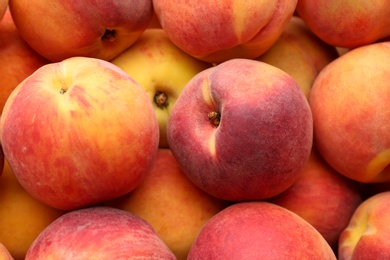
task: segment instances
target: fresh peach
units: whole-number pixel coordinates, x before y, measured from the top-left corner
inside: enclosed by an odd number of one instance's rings
[[[232,59],[199,73],[188,82],[175,104],[168,121],[167,133],[169,146],[186,175],[199,187],[212,195],[225,200],[237,201],[248,200],[256,200],[274,196],[290,187],[297,179],[301,170],[308,160],[312,146],[313,125],[311,111],[304,93],[295,80],[282,70],[263,62],[247,59]]]
[[[0,114],[1,114],[5,103],[11,93],[25,78],[29,76],[39,68],[44,65],[49,63],[49,61],[45,59],[31,48],[21,37],[19,32],[14,23],[10,12],[7,10],[3,18],[0,22],[0,44],[1,48],[0,55],[0,65],[1,69],[0,76]]]
[[[341,233],[348,224],[353,213],[358,206],[362,201],[360,184],[340,174],[330,167],[319,155],[317,151],[313,149],[312,153],[299,178],[290,188],[278,195],[268,200],[269,201],[285,208],[299,215],[317,229],[334,250],[337,250],[338,241]]]
[[[259,202],[241,202],[230,206],[219,212],[204,225],[193,245],[189,253],[188,260],[203,259],[286,259],[312,259],[335,260],[336,256],[329,245],[317,230],[307,222],[297,215],[286,209],[271,203],[257,201]]]
[[[174,260],[175,256],[173,254],[150,225],[141,218],[127,211],[109,207],[91,207],[71,211],[58,218],[42,231],[30,247],[26,255],[25,260],[47,259],[83,259],[87,260],[94,259],[151,259]]]
[[[390,259],[390,250],[389,246],[390,236],[390,228],[389,224],[390,214],[390,191],[379,193],[367,199],[361,203],[352,216],[348,225],[342,233],[339,240],[338,260],[345,260],[366,259],[364,260]]]
[[[390,138],[389,134],[390,130],[390,90],[388,82],[390,81],[390,69],[388,61],[390,57],[390,42],[383,42],[360,47],[349,51],[326,66],[319,74],[314,82],[310,95],[310,104],[313,116],[314,126],[314,139],[316,146],[324,159],[338,172],[350,178],[360,182],[383,182],[390,181]]]
[[[213,63],[220,63],[229,59],[236,58],[255,58],[259,56],[272,46],[282,33],[286,25],[293,14],[298,0],[252,0],[248,1],[232,0],[207,1],[205,0],[196,1],[174,0],[153,0],[154,9],[161,25],[173,43],[191,55],[202,60]]]
[[[76,56],[84,56],[102,59],[106,60],[110,60],[134,43],[148,26],[151,21],[153,14],[152,0],[114,1],[110,0],[100,1],[66,1],[52,0],[50,3],[39,0],[11,0],[9,6],[10,10],[14,19],[16,25],[21,35],[28,44],[36,51],[44,57],[54,62],[62,61],[64,59]]]
[[[0,240],[11,254],[15,260],[24,260],[27,250],[39,234],[53,221],[65,213],[66,212],[48,206],[34,198],[20,185],[7,161],[5,161],[3,174],[0,178]]]
[[[300,17],[293,16],[290,20],[282,34],[269,50],[256,59],[262,61],[279,68],[291,75],[298,83],[303,90],[307,98],[309,98],[310,91],[315,78],[324,67],[339,56],[336,48],[327,44],[314,35]]]
[[[105,60],[83,57],[73,57],[57,63],[50,63],[40,68],[15,88],[6,102],[0,121],[0,135],[5,157],[13,170],[20,183],[32,196],[53,207],[68,210],[86,206],[123,195],[129,192],[141,183],[157,152],[159,136],[158,124],[152,105],[146,92],[138,83],[118,67]]]
[[[318,0],[314,1],[310,0],[299,0],[295,10],[313,32],[321,39],[330,45],[349,48],[354,48],[373,43],[385,37],[390,35],[390,21],[388,18],[390,14],[390,6],[387,0],[368,1],[356,0]]]
[[[193,184],[185,175],[169,149],[159,149],[155,160],[143,183],[130,193],[104,204],[132,212],[144,219],[154,228],[161,238],[173,252],[177,259],[185,260],[192,244],[203,225],[213,216],[228,205],[227,202],[218,199],[206,193]]]

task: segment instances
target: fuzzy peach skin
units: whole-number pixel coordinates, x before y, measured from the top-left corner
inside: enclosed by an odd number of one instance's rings
[[[152,19],[153,15],[152,0],[115,1],[111,0],[87,1],[70,1],[56,0],[48,2],[39,0],[11,0],[9,6],[16,25],[21,35],[32,48],[46,58],[54,62],[60,61],[67,58],[75,56],[84,56],[110,60],[134,43],[148,26]]]
[[[350,220],[349,224],[342,233],[339,240],[338,260],[347,260],[363,259],[367,260],[386,259],[390,259],[390,250],[389,248],[390,232],[389,220],[390,216],[390,192],[381,192],[365,200],[356,210]]]
[[[111,62],[121,68],[139,83],[146,90],[153,105],[159,123],[160,135],[159,148],[168,148],[166,129],[169,115],[177,99],[187,82],[198,73],[211,66],[211,64],[196,59],[183,51],[170,41],[163,29],[154,28],[145,30],[136,43],[113,59]]]
[[[83,259],[87,260],[92,259],[151,259],[172,260],[176,258],[173,254],[150,225],[141,218],[129,212],[122,210],[109,207],[91,207],[72,211],[61,216],[48,226],[35,240],[27,252],[25,260],[48,259]]]
[[[286,209],[271,203],[270,202],[241,202],[230,206],[220,212],[210,219],[203,227],[190,250],[188,260],[203,259],[278,259],[282,260],[299,259],[312,259],[335,260],[336,256],[325,240],[316,229],[307,222],[297,215]]]
[[[5,103],[12,91],[27,77],[40,67],[49,63],[49,61],[44,58],[32,49],[22,38],[14,23],[10,12],[6,11],[3,18],[0,22],[0,44],[1,48],[0,55],[0,114],[1,114]]]
[[[232,58],[256,58],[269,49],[281,34],[293,14],[298,0],[252,0],[248,1],[234,0],[228,0],[208,1],[204,0],[196,1],[174,0],[153,0],[154,9],[162,28],[166,31],[168,36],[175,44],[186,52],[195,57],[208,62],[216,63],[220,63]]]
[[[73,57],[58,63],[53,63],[43,66],[20,84],[11,94],[5,105],[0,121],[0,136],[6,158],[22,186],[35,198],[53,207],[66,210],[82,207],[123,195],[131,191],[142,181],[156,154],[159,140],[158,123],[150,100],[144,89],[120,68],[104,60],[82,57]]]
[[[314,81],[319,72],[329,63],[338,57],[339,55],[335,47],[327,44],[314,35],[301,18],[293,16],[290,20],[282,34],[269,50],[256,59],[265,62],[281,69],[293,77],[304,91],[306,97],[309,98],[311,88]]]
[[[331,45],[340,47],[353,48],[373,43],[385,37],[390,35],[390,21],[388,18],[390,14],[390,6],[387,0],[368,1],[360,0],[318,0],[314,1],[310,0],[299,0],[296,9],[297,13],[305,22],[312,31],[321,39]]]
[[[0,0],[0,21],[1,21],[3,17],[6,12],[7,8],[8,8],[9,0]]]
[[[186,175],[199,187],[212,195],[222,199],[236,201],[261,199],[277,195],[293,184],[309,157],[312,144],[313,125],[310,108],[302,90],[293,78],[278,68],[259,61],[246,59],[232,59],[199,73],[186,85],[173,108],[168,121],[167,133],[169,146]]]
[[[278,195],[268,200],[269,201],[285,208],[297,214],[308,222],[319,231],[332,248],[336,251],[340,234],[346,228],[353,213],[362,201],[360,184],[336,172],[323,160],[314,148],[308,162],[303,169],[300,177],[290,188]]]
[[[5,260],[14,260],[14,259],[6,247],[0,242],[0,259]]]
[[[29,247],[39,234],[53,221],[65,213],[65,212],[46,205],[34,198],[20,185],[7,161],[5,161],[3,174],[0,179],[0,240],[12,255],[15,260],[23,260]]]
[[[175,255],[178,260],[184,260],[186,259],[191,246],[203,225],[212,217],[228,205],[228,202],[216,198],[206,193],[194,185],[184,174],[173,155],[170,149],[159,149],[155,160],[143,183],[133,191],[121,197],[105,203],[106,205],[122,209],[133,213],[147,221],[155,230]]]
[[[384,42],[364,46],[351,50],[326,66],[317,77],[313,85],[310,96],[310,102],[314,123],[314,140],[319,151],[324,159],[338,172],[352,179],[362,182],[383,182],[390,181],[390,138],[389,134],[390,130],[390,102],[390,89],[388,85],[390,78],[390,68],[388,64],[390,57],[390,43]]]

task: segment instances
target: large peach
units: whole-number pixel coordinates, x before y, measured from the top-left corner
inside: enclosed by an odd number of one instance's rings
[[[27,77],[40,67],[49,63],[49,61],[44,58],[32,49],[22,38],[14,23],[10,12],[7,10],[3,18],[0,22],[0,44],[1,48],[0,55],[0,100],[0,114],[1,114],[5,103],[12,91]]]
[[[105,203],[107,205],[122,209],[133,213],[139,216],[148,222],[154,228],[161,238],[173,252],[178,260],[185,260],[191,246],[203,225],[213,216],[228,205],[227,202],[218,199],[206,193],[193,184],[185,175],[178,164],[172,153],[169,149],[159,149],[155,160],[143,183],[133,191],[121,197]]]
[[[207,68],[211,67],[211,64],[196,59],[183,51],[170,41],[163,29],[154,28],[145,30],[136,43],[113,59],[111,62],[121,68],[140,84],[146,90],[153,105],[159,123],[160,135],[159,147],[164,148],[168,148],[166,129],[169,116],[172,109],[177,99],[187,82],[198,73]]]
[[[241,202],[230,206],[218,213],[207,222],[203,227],[191,248],[189,255],[188,260],[203,259],[276,259],[280,260],[303,259],[310,259],[335,260],[336,256],[329,245],[316,229],[296,214],[284,208],[268,202]]]
[[[234,0],[228,0],[208,1],[204,0],[196,1],[174,0],[153,0],[154,8],[162,28],[166,31],[169,38],[179,47],[191,55],[208,62],[219,63],[232,58],[256,58],[266,51],[276,41],[283,31],[290,18],[293,14],[298,0],[252,0],[248,1]]]
[[[151,21],[153,14],[152,0],[112,1],[113,0],[88,1],[67,1],[53,0],[49,3],[41,0],[12,0],[8,6],[13,16],[16,25],[21,35],[30,46],[40,54],[51,61],[56,62],[75,56],[84,56],[110,60],[134,43],[148,26]]]
[[[319,155],[317,151],[313,149],[312,153],[299,178],[290,188],[278,195],[268,200],[269,201],[285,208],[299,215],[317,229],[334,250],[337,250],[338,241],[341,233],[349,223],[351,217],[355,210],[362,201],[360,184],[340,174],[330,167]]]
[[[336,48],[327,44],[321,40],[309,29],[301,18],[293,16],[290,20],[282,34],[269,50],[256,59],[262,61],[279,68],[286,72],[294,78],[303,90],[307,98],[309,98],[310,90],[315,79],[319,72],[329,63],[338,57],[339,55]]]
[[[259,61],[246,59],[232,59],[199,73],[188,82],[175,104],[168,121],[167,134],[170,148],[186,175],[198,186],[209,193],[221,199],[237,201],[246,200],[255,200],[273,196],[287,189],[298,177],[300,171],[306,163],[311,152],[313,127],[311,111],[303,91],[292,77],[278,68]]]
[[[361,203],[352,216],[348,225],[342,233],[339,240],[338,260],[349,260],[366,259],[364,260],[390,259],[390,249],[389,245],[390,237],[390,228],[389,224],[390,214],[390,191],[386,192],[382,192],[372,196]]]
[[[390,35],[390,21],[388,18],[390,14],[390,6],[387,0],[368,1],[360,0],[318,0],[314,1],[310,0],[299,0],[296,9],[298,14],[315,34],[324,41],[331,45],[340,47],[353,48],[373,43],[385,37]]]
[[[58,218],[42,231],[30,247],[26,255],[25,260],[47,259],[78,259],[82,260],[99,259],[150,259],[173,260],[176,258],[147,221],[127,211],[109,207],[90,207],[71,211]]]
[[[349,51],[326,66],[317,77],[313,85],[310,95],[310,102],[314,123],[314,139],[316,146],[324,159],[338,172],[352,179],[362,182],[379,182],[390,181],[390,138],[389,134],[390,130],[390,88],[388,83],[390,79],[390,69],[388,61],[390,60],[390,42],[383,42],[360,47]]]
[[[40,68],[15,88],[6,102],[0,121],[0,136],[5,156],[20,183],[32,196],[53,207],[66,210],[82,207],[120,196],[129,192],[141,183],[153,160],[158,148],[159,133],[158,124],[152,105],[146,92],[135,80],[118,67],[105,60],[83,57],[73,57],[57,63],[50,63]]]

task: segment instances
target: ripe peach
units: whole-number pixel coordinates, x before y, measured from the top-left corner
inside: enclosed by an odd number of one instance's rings
[[[360,182],[383,182],[390,181],[390,138],[389,134],[390,130],[390,90],[388,82],[390,81],[390,69],[388,61],[390,57],[390,42],[381,42],[360,47],[349,51],[326,66],[319,74],[314,82],[310,95],[310,104],[313,116],[314,126],[314,139],[316,146],[324,159],[338,172],[350,178]]]
[[[387,0],[368,1],[356,0],[318,0],[314,1],[310,0],[299,0],[296,9],[298,14],[315,34],[324,41],[331,45],[340,47],[353,48],[373,43],[385,37],[390,35],[390,21],[388,18],[390,14],[390,7]]]
[[[207,222],[203,227],[191,248],[188,258],[188,260],[203,259],[304,259],[336,260],[336,256],[329,245],[316,229],[296,214],[284,208],[271,203],[270,202],[241,202],[230,206],[218,213]]]
[[[191,55],[202,60],[213,63],[220,63],[229,59],[236,58],[256,58],[269,49],[282,33],[290,18],[293,14],[298,0],[251,0],[247,1],[235,0],[226,0],[212,1],[200,0],[196,1],[174,0],[153,0],[153,5],[162,28],[166,31],[169,38],[179,47]]]
[[[109,207],[89,207],[81,209],[74,210],[63,215],[54,221],[40,233],[28,250],[25,260],[48,259],[83,259],[87,260],[94,259],[150,259],[173,260],[176,258],[150,225],[141,218],[127,211]]]
[[[307,162],[311,150],[313,129],[311,112],[306,98],[302,90],[294,79],[282,70],[260,61],[245,59],[233,59],[198,73],[186,85],[173,108],[168,122],[167,133],[169,146],[186,175],[199,187],[212,195],[222,199],[236,201],[261,199],[273,196],[287,189],[298,177],[300,171]]]

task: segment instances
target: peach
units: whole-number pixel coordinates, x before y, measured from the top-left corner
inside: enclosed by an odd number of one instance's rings
[[[296,9],[297,13],[305,22],[312,31],[321,39],[330,45],[349,48],[354,48],[373,43],[385,37],[390,35],[390,21],[388,18],[390,14],[390,7],[387,0],[367,1],[346,0],[342,1],[336,0],[319,0],[315,1],[309,0],[299,0]]]
[[[44,57],[53,62],[61,61],[64,59],[76,56],[84,56],[108,60],[112,59],[135,42],[146,28],[148,27],[153,15],[152,0],[118,1],[50,1],[50,5],[46,2],[39,0],[12,0],[9,5],[15,23],[23,39],[36,51]]]
[[[189,54],[199,59],[213,63],[220,63],[229,59],[236,58],[255,58],[259,56],[271,47],[282,33],[290,18],[293,14],[298,0],[252,0],[243,2],[239,0],[217,1],[211,1],[157,0],[153,0],[153,4],[158,20],[172,42]]]
[[[168,122],[167,133],[169,146],[186,175],[199,187],[214,196],[228,201],[257,200],[274,196],[291,186],[308,160],[312,145],[313,128],[311,111],[303,91],[292,77],[278,68],[259,61],[247,59],[232,59],[199,73],[187,83],[171,112]]]
[[[105,203],[106,205],[122,209],[133,213],[148,221],[175,255],[177,259],[185,260],[191,246],[203,225],[213,216],[227,206],[227,202],[217,199],[206,193],[193,184],[184,174],[173,155],[169,149],[159,149],[155,160],[143,183],[133,191],[121,197]]]
[[[172,109],[177,99],[187,82],[198,73],[212,65],[198,60],[184,52],[171,42],[163,29],[154,28],[145,30],[136,43],[113,59],[111,62],[121,68],[140,84],[146,90],[153,105],[158,120],[160,133],[159,148],[168,148],[166,129],[169,116]]]
[[[50,224],[35,240],[27,252],[25,260],[48,259],[83,259],[87,260],[92,259],[151,259],[172,260],[176,258],[160,238],[153,228],[145,221],[139,217],[129,212],[122,210],[109,207],[90,207],[88,208],[74,210],[63,215]]]
[[[314,259],[336,259],[335,254],[325,240],[315,228],[296,214],[284,208],[271,203],[270,202],[241,202],[230,206],[218,213],[207,222],[203,227],[193,245],[189,253],[188,260],[199,259]]]
[[[1,74],[0,81],[0,114],[1,114],[5,103],[12,91],[27,77],[40,67],[49,63],[49,61],[45,59],[31,48],[22,38],[14,23],[10,12],[6,11],[3,18],[0,22],[0,40],[1,44],[0,59]]]
[[[319,231],[332,248],[336,251],[340,234],[348,224],[351,217],[355,210],[362,201],[360,184],[340,174],[330,167],[319,155],[317,151],[313,149],[312,153],[299,178],[290,188],[278,195],[268,200],[269,201],[285,208],[297,214],[308,222]]]
[[[159,136],[158,124],[152,105],[146,92],[135,80],[118,67],[105,60],[83,57],[73,57],[57,63],[53,63],[43,66],[26,79],[12,92],[5,105],[0,121],[0,136],[5,156],[21,185],[34,197],[50,206],[60,209],[69,210],[90,205],[126,194],[141,183],[157,152]]]
[[[383,182],[390,181],[390,138],[389,134],[390,130],[390,102],[390,89],[388,83],[390,79],[390,68],[387,63],[390,58],[390,42],[383,42],[360,47],[349,51],[326,66],[319,74],[314,82],[310,95],[310,104],[313,116],[314,128],[314,141],[319,151],[328,164],[338,172],[350,178],[360,182]]]
[[[390,191],[379,193],[367,199],[361,203],[352,216],[348,225],[341,234],[339,241],[338,260],[370,259],[390,259],[390,250],[389,246],[390,234],[389,220],[390,216]]]
[[[338,57],[339,55],[336,48],[327,44],[314,35],[301,18],[293,16],[290,20],[282,34],[269,50],[256,59],[280,68],[294,78],[303,90],[307,98],[309,98],[310,90],[315,79],[319,72],[329,63]]]
[[[65,212],[46,205],[34,198],[20,185],[7,161],[5,161],[3,174],[0,178],[0,240],[11,254],[15,260],[24,260],[27,250],[39,234],[53,221],[65,213]]]

